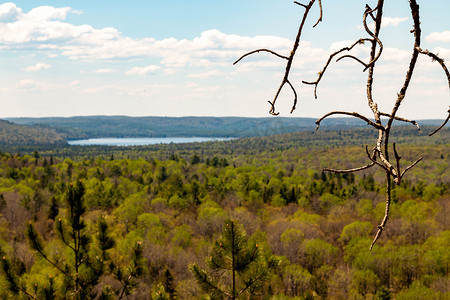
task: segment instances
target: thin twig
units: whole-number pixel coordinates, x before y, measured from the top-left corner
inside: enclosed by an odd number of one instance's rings
[[[397,168],[397,174],[401,174],[400,169],[400,163],[401,157],[398,153],[396,147],[396,143],[393,143],[394,156],[396,160]],[[401,175],[396,178],[395,178],[397,186],[398,185],[400,185],[401,181]]]
[[[428,56],[432,58],[433,61],[436,61],[440,64],[444,71],[447,77],[449,87],[450,89],[450,73],[445,63],[444,59],[440,58],[438,55],[433,53],[428,50],[424,50],[419,47],[417,47],[417,49],[420,53]]]
[[[28,292],[26,291],[27,290],[20,287],[16,287],[25,294],[27,294],[25,295],[32,299],[37,299],[36,297],[32,295]]]
[[[321,0],[318,0],[320,10],[320,14],[319,18],[315,24],[314,23],[313,28],[317,26],[320,23],[318,22],[322,22],[323,14],[323,10]]]
[[[385,228],[386,223],[389,217],[389,213],[391,200],[391,184],[390,175],[387,171],[386,176],[386,180],[387,184],[386,195],[387,199],[386,200],[385,214],[383,219],[380,225],[378,225],[378,230],[371,245],[369,249],[370,252],[381,235],[383,231]]]
[[[284,56],[277,54],[272,51],[265,49],[261,49],[249,52],[245,54],[239,59],[235,63],[239,62],[243,58],[249,55],[260,51],[264,51],[269,52],[277,56],[288,60],[284,76],[277,91],[273,100],[269,102],[271,106],[269,113],[273,115],[277,115],[280,113],[276,112],[275,105],[278,98],[280,94],[282,89],[286,83],[291,87],[294,92],[294,104],[291,110],[291,114],[296,106],[297,97],[297,93],[292,85],[289,81],[289,77],[290,71],[294,57],[299,45],[301,36],[305,22],[310,11],[312,7],[316,0],[311,0],[307,6],[296,1],[293,3],[303,6],[305,9],[297,34],[293,47],[288,58]]]
[[[374,161],[373,163],[372,161],[371,163],[365,166],[360,167],[356,168],[343,170],[341,169],[336,169],[326,168],[322,169],[322,171],[326,171],[334,173],[350,173],[359,171],[367,169],[375,165]]]
[[[369,125],[370,125],[379,130],[384,130],[384,127],[380,124],[378,124],[372,121],[366,117],[355,112],[335,111],[328,113],[316,121],[315,124],[317,125],[316,130],[319,128],[321,121],[322,121],[326,118],[332,115],[339,114],[352,116],[363,120]]]
[[[424,158],[422,157],[421,157],[418,159],[412,164],[406,168],[405,169],[401,174],[401,176],[399,177],[403,177],[403,176],[406,172],[412,168]]]
[[[314,93],[315,99],[317,99],[317,87],[324,74],[331,62],[334,57],[344,51],[349,51],[353,49],[356,45],[365,43],[363,42],[366,41],[370,41],[370,39],[359,39],[350,46],[349,47],[345,47],[333,53],[329,56],[328,60],[322,70],[322,71],[318,72],[318,76],[319,75],[317,80],[313,82],[306,81],[302,81],[302,83],[315,86]],[[367,65],[358,59],[354,58],[357,60],[363,64],[363,65],[367,66]],[[337,60],[338,62],[342,57]]]
[[[371,60],[363,71],[365,71],[369,68],[375,64],[375,63],[379,58],[380,57],[383,50],[383,45],[381,41],[378,37],[379,28],[381,25],[381,10],[383,3],[383,1],[381,1],[375,9],[371,10],[369,6],[366,6],[366,10],[363,17],[363,24],[366,31],[373,39],[373,45],[377,46],[376,45],[377,42],[380,47],[380,48],[376,56],[371,56],[372,58]],[[367,15],[373,13],[376,9],[377,11],[377,17],[375,21],[376,27],[375,33],[371,32],[367,25]]]
[[[368,65],[358,58],[352,55],[345,55],[341,57],[336,60],[336,62],[338,62],[343,59],[346,58],[351,58],[355,60],[361,64],[362,64],[366,69]]]
[[[383,164],[379,163],[376,159],[371,156],[368,150],[368,146],[366,144],[365,150],[366,148],[366,153],[369,158],[372,162],[376,164],[382,168],[387,172],[390,173],[390,170]],[[377,153],[379,154],[378,150]]]
[[[297,94],[295,89],[292,84],[291,84],[289,80],[286,81],[291,88],[294,94],[294,98],[293,105],[290,112],[292,115],[292,112],[296,109],[297,99]]]
[[[450,108],[448,111],[448,115],[446,119],[443,123],[444,124],[442,124],[432,132],[428,135],[431,136],[433,135],[446,125],[450,118]]]
[[[299,1],[294,1],[294,3],[303,7],[307,9],[307,5],[297,2]]]
[[[419,131],[420,129],[420,127],[418,123],[414,120],[408,120],[408,119],[396,116],[395,115],[394,120],[401,121],[413,124],[414,125],[418,128]],[[383,116],[390,117],[391,115],[386,113],[380,112],[380,115]]]
[[[233,63],[233,65],[237,64],[240,61],[247,56],[248,56],[255,53],[264,52],[268,52],[274,55],[283,59],[284,59],[288,60],[289,58],[285,56],[279,54],[271,50],[267,49],[258,49],[247,53],[242,56],[237,60]]]

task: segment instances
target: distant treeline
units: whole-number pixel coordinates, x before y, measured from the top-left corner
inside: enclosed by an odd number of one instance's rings
[[[38,151],[44,157],[54,156],[59,158],[86,159],[97,157],[108,159],[113,156],[117,159],[121,158],[168,159],[173,155],[177,155],[183,158],[190,158],[194,153],[207,157],[220,156],[253,155],[263,152],[269,152],[293,150],[304,147],[323,148],[331,149],[343,146],[357,146],[362,147],[366,145],[373,147],[376,138],[377,132],[368,126],[342,130],[317,130],[283,134],[260,137],[242,138],[224,141],[180,144],[165,144],[142,146],[72,146],[61,144],[19,145],[0,145],[0,152],[18,153],[32,155],[34,151]],[[448,146],[450,139],[450,129],[445,128],[432,137],[427,136],[435,127],[424,126],[419,132],[414,126],[398,126],[393,128],[392,141],[398,144],[438,146]]]
[[[138,117],[116,116],[82,116],[65,118],[61,117],[35,118],[13,118],[7,119],[16,124],[42,128],[43,125],[52,128],[66,139],[77,139],[107,137],[188,137],[194,136],[211,137],[245,137],[264,136],[276,134],[282,134],[301,131],[309,131],[315,128],[315,118],[289,118],[279,117],[257,118],[235,117]],[[352,118],[332,118],[322,121],[322,129],[346,129],[357,126],[362,127],[366,125],[363,121]],[[425,120],[418,122],[422,125],[430,125],[437,126],[443,122],[440,120]]]

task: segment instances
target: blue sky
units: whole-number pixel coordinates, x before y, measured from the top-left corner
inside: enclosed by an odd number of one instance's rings
[[[256,54],[233,67],[232,62],[245,52],[259,48],[270,48],[288,56],[304,9],[285,0],[147,1],[82,0],[32,1],[0,2],[0,117],[99,115],[162,116],[242,116],[259,117],[268,116],[269,105],[266,100],[271,100],[282,78],[285,67],[284,61],[264,53]],[[318,117],[332,110],[348,110],[370,115],[365,96],[366,74],[356,62],[343,60],[330,66],[318,89],[319,99],[315,100],[312,87],[303,85],[301,80],[314,81],[330,53],[366,36],[361,24],[364,2],[357,1],[324,1],[324,19],[316,28],[312,29],[318,15],[318,9],[312,9],[290,77],[299,94],[297,110],[290,116],[301,117]],[[384,13],[385,19],[381,37],[385,49],[376,69],[375,98],[383,112],[389,112],[401,87],[411,53],[413,38],[409,32],[412,27],[408,1],[386,1]],[[450,95],[445,76],[438,64],[421,56],[405,102],[398,114],[413,119],[446,118]],[[450,55],[450,0],[421,0],[423,39],[422,47],[438,52],[448,62]],[[289,89],[284,89],[278,102],[279,115],[288,116],[292,102],[292,95]],[[368,46],[361,46],[352,53],[363,59],[368,59]],[[373,8],[376,1],[367,1]]]

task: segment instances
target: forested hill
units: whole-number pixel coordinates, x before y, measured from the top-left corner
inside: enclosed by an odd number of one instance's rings
[[[15,145],[13,146],[26,145],[66,145],[65,136],[54,129],[48,126],[44,125],[33,126],[33,127],[14,124],[8,121],[0,120],[0,145],[4,146],[8,146]]]
[[[260,136],[292,132],[313,128],[315,119],[309,118],[254,118],[232,117],[138,117],[116,116],[87,116],[85,117],[74,117],[64,118],[60,117],[40,118],[15,118],[9,120],[17,124],[28,125],[44,124],[50,126],[67,135],[68,139],[110,137],[171,137],[192,136],[215,137],[237,137]],[[349,122],[345,121],[340,124],[344,126]]]
[[[9,118],[11,122],[22,125],[45,125],[51,127],[69,139],[108,137],[183,137],[190,136],[217,137],[242,137],[263,136],[311,130],[315,128],[315,118],[293,118],[277,117],[257,118],[235,117],[139,117],[117,116],[80,116],[67,118],[61,117],[33,118]],[[323,121],[322,128],[335,129],[343,129],[356,126],[366,126],[365,122],[352,118],[330,118]],[[427,120],[421,122],[421,125],[437,125],[442,124],[442,120]]]

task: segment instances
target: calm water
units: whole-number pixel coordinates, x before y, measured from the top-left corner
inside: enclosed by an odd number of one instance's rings
[[[96,138],[80,140],[76,140],[68,141],[69,145],[85,146],[94,145],[119,146],[138,146],[158,144],[183,143],[201,142],[214,141],[229,140],[233,138],[221,138],[213,137],[215,138],[205,137],[157,137],[153,138]]]

